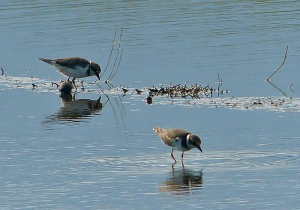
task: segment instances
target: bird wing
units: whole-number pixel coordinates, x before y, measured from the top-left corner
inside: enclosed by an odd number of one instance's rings
[[[181,139],[185,139],[186,137],[189,133],[188,131],[181,129],[167,129],[169,130],[165,130],[165,132],[161,133],[160,137],[161,137],[162,140],[166,145],[171,146],[172,144],[175,140],[180,138]]]
[[[68,58],[58,59],[54,61],[58,64],[58,65],[63,66],[70,68],[76,68],[74,67],[79,66],[83,68],[84,68],[91,63],[87,60],[82,58],[76,57],[70,57],[72,58]]]

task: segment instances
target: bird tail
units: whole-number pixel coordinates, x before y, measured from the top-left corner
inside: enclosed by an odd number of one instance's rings
[[[158,127],[157,127],[153,128],[153,129],[157,135],[159,135],[163,129]]]
[[[54,60],[42,58],[37,58],[37,59],[49,64],[52,65],[52,61]]]

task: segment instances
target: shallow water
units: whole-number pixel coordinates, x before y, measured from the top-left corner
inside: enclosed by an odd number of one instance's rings
[[[299,159],[299,112],[300,106],[298,74],[299,62],[299,3],[295,1],[247,1],[239,2],[199,1],[160,3],[148,1],[98,1],[76,2],[57,1],[53,3],[46,1],[3,1],[0,11],[1,45],[1,64],[5,74],[0,77],[1,122],[0,127],[0,209],[187,209],[298,209],[300,204]],[[35,59],[37,57],[56,58],[74,56],[79,56],[98,62],[104,70],[108,60],[116,27],[118,40],[123,26],[121,45],[123,51],[119,69],[109,88],[103,81],[93,84],[97,77],[86,78],[73,98],[61,98],[55,83],[66,78],[50,66]],[[171,149],[164,145],[151,129],[157,126],[166,128],[181,127],[201,136],[203,153],[193,150],[185,153],[184,166],[178,163],[172,167]],[[201,99],[163,96],[155,96],[151,105],[145,103],[149,88],[180,84],[189,86],[197,84],[223,90],[224,94],[200,95]],[[102,80],[107,78],[117,56],[119,41],[116,39],[110,64]],[[286,46],[289,46],[286,62],[271,79],[272,84],[264,80],[283,62]],[[181,153],[175,151],[174,155],[179,161]],[[136,87],[143,91],[139,96],[136,91]],[[121,87],[128,88],[128,92],[124,94]],[[218,73],[223,83],[218,83]]]

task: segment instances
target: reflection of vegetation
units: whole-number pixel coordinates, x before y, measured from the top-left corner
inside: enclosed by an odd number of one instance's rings
[[[169,192],[174,195],[187,195],[202,189],[203,185],[203,175],[202,170],[200,171],[194,171],[186,169],[183,167],[179,170],[175,170],[172,166],[172,170],[171,177],[167,178],[162,184],[159,188],[160,193],[161,192]]]

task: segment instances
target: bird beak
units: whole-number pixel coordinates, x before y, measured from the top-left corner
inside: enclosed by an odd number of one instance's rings
[[[200,146],[196,147],[203,153],[203,152]]]
[[[100,78],[99,73],[96,73],[97,78],[100,80]]]

